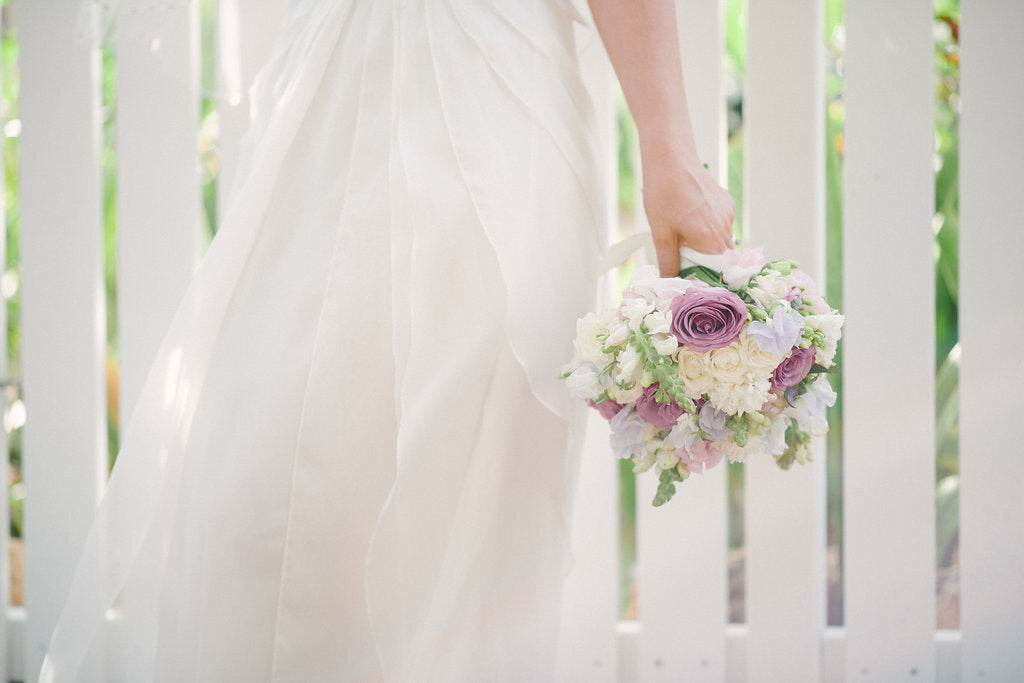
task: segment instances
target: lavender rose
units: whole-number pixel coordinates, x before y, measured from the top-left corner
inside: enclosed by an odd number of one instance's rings
[[[772,383],[773,389],[791,387],[800,383],[807,375],[815,360],[815,347],[811,346],[806,348],[794,347],[790,356],[782,361],[772,374]]]
[[[734,293],[724,288],[696,285],[674,299],[671,305],[672,320],[670,330],[679,342],[696,352],[701,353],[727,346],[738,338],[741,330],[748,316],[747,308],[743,301]]]
[[[621,411],[624,406],[612,400],[609,399],[599,404],[592,400],[588,400],[588,404],[592,407],[598,410],[599,414],[606,419],[610,420]]]
[[[643,393],[636,401],[636,409],[640,416],[659,429],[672,429],[676,425],[678,417],[686,411],[674,400],[670,398],[671,403],[667,404],[658,401],[654,398],[660,384],[656,382],[644,389]]]

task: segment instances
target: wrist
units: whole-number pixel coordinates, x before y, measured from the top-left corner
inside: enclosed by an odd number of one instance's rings
[[[643,174],[648,177],[663,172],[672,175],[678,175],[684,173],[693,173],[704,166],[691,139],[667,138],[649,138],[640,142],[640,151]]]

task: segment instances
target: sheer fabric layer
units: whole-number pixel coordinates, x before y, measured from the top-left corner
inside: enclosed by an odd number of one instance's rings
[[[566,543],[565,515],[572,490],[576,415],[570,410],[556,379],[576,317],[587,308],[596,247],[597,186],[587,98],[577,77],[569,7],[541,2],[349,2],[301,0],[293,3],[274,56],[253,90],[256,115],[227,217],[178,311],[143,393],[42,672],[43,681],[90,680],[89,660],[113,672],[103,679],[134,681],[543,680],[551,676]],[[115,605],[117,640],[106,635],[104,613]]]

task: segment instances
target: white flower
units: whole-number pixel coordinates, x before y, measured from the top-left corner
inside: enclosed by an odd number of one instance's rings
[[[659,311],[655,310],[644,317],[644,324],[649,334],[668,334],[670,331],[670,326],[672,318],[670,311]]]
[[[630,332],[627,322],[622,320],[617,319],[614,323],[609,326],[608,331],[608,336],[605,342],[605,347],[608,348],[620,346],[628,339]]]
[[[586,362],[576,368],[566,380],[568,390],[573,398],[585,400],[595,400],[600,396],[604,389],[596,367],[593,363]]]
[[[815,330],[820,330],[825,338],[825,349],[816,349],[816,357],[815,362],[827,368],[833,366],[838,341],[842,335],[842,326],[845,320],[844,316],[835,311],[827,314],[813,314],[805,317],[805,324]]]
[[[659,447],[656,452],[656,457],[658,468],[661,470],[667,470],[675,468],[681,460],[674,450],[662,447]]]
[[[768,398],[770,390],[770,382],[765,379],[752,382],[732,383],[720,382],[713,385],[708,393],[709,398],[713,405],[723,412],[732,415],[758,411]]]
[[[608,358],[602,349],[602,343],[597,337],[608,333],[607,319],[592,312],[577,320],[577,333],[574,342],[575,354],[572,364],[578,366],[588,362],[604,366]]]
[[[784,410],[784,414],[795,419],[800,427],[812,435],[824,435],[828,430],[828,424],[826,414],[826,407],[834,405],[837,397],[825,375],[819,375],[799,397],[789,406]]]
[[[660,354],[667,357],[675,353],[679,346],[677,339],[672,334],[656,334],[651,336],[651,341],[656,351]]]
[[[832,367],[837,350],[837,342],[826,339],[824,348],[815,348],[815,362],[823,367],[828,368]]]
[[[609,398],[623,405],[634,402],[643,394],[643,388],[640,382],[636,382],[631,388],[625,389],[614,385],[607,388]]]
[[[617,355],[617,368],[614,377],[616,383],[621,384],[629,384],[640,380],[643,370],[643,358],[640,352],[632,346],[627,346]]]
[[[713,349],[708,353],[708,362],[711,374],[716,381],[729,383],[745,383],[747,370],[738,340],[724,347]]]
[[[753,286],[747,291],[755,302],[763,308],[769,309],[773,303],[784,299],[795,286],[795,279],[791,276],[784,276],[774,271],[770,271],[766,274],[754,277]]]
[[[654,311],[654,304],[641,297],[631,296],[624,296],[618,312],[627,322],[630,330],[638,333],[645,317]]]
[[[639,474],[647,471],[654,465],[657,460],[656,454],[645,451],[644,451],[633,458],[633,472]]]
[[[681,347],[678,352],[678,362],[679,374],[688,393],[693,397],[697,397],[707,392],[715,382],[711,374],[707,353],[698,353],[687,347]]]
[[[765,452],[774,456],[782,455],[786,451],[785,433],[789,422],[789,418],[785,416],[778,416],[772,420],[763,438],[763,447]]]
[[[652,266],[642,266],[636,270],[627,287],[625,294],[632,294],[642,298],[651,303],[669,301],[682,294],[692,285],[691,281],[674,277],[670,278],[661,278],[656,267]]]

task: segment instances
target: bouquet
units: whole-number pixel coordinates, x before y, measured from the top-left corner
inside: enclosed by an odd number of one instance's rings
[[[625,289],[619,308],[588,314],[578,321],[574,357],[561,373],[572,396],[586,401],[610,421],[612,450],[621,459],[631,459],[635,473],[655,469],[660,479],[653,505],[662,505],[675,494],[675,484],[718,464],[724,457],[732,463],[770,454],[783,469],[810,460],[810,437],[827,432],[826,407],[834,404],[836,396],[826,375],[834,360],[844,318],[817,293],[814,282],[790,260],[767,261],[758,249],[735,249],[723,253],[721,270],[695,264],[682,270],[678,278],[661,278],[652,266],[639,268]]]

